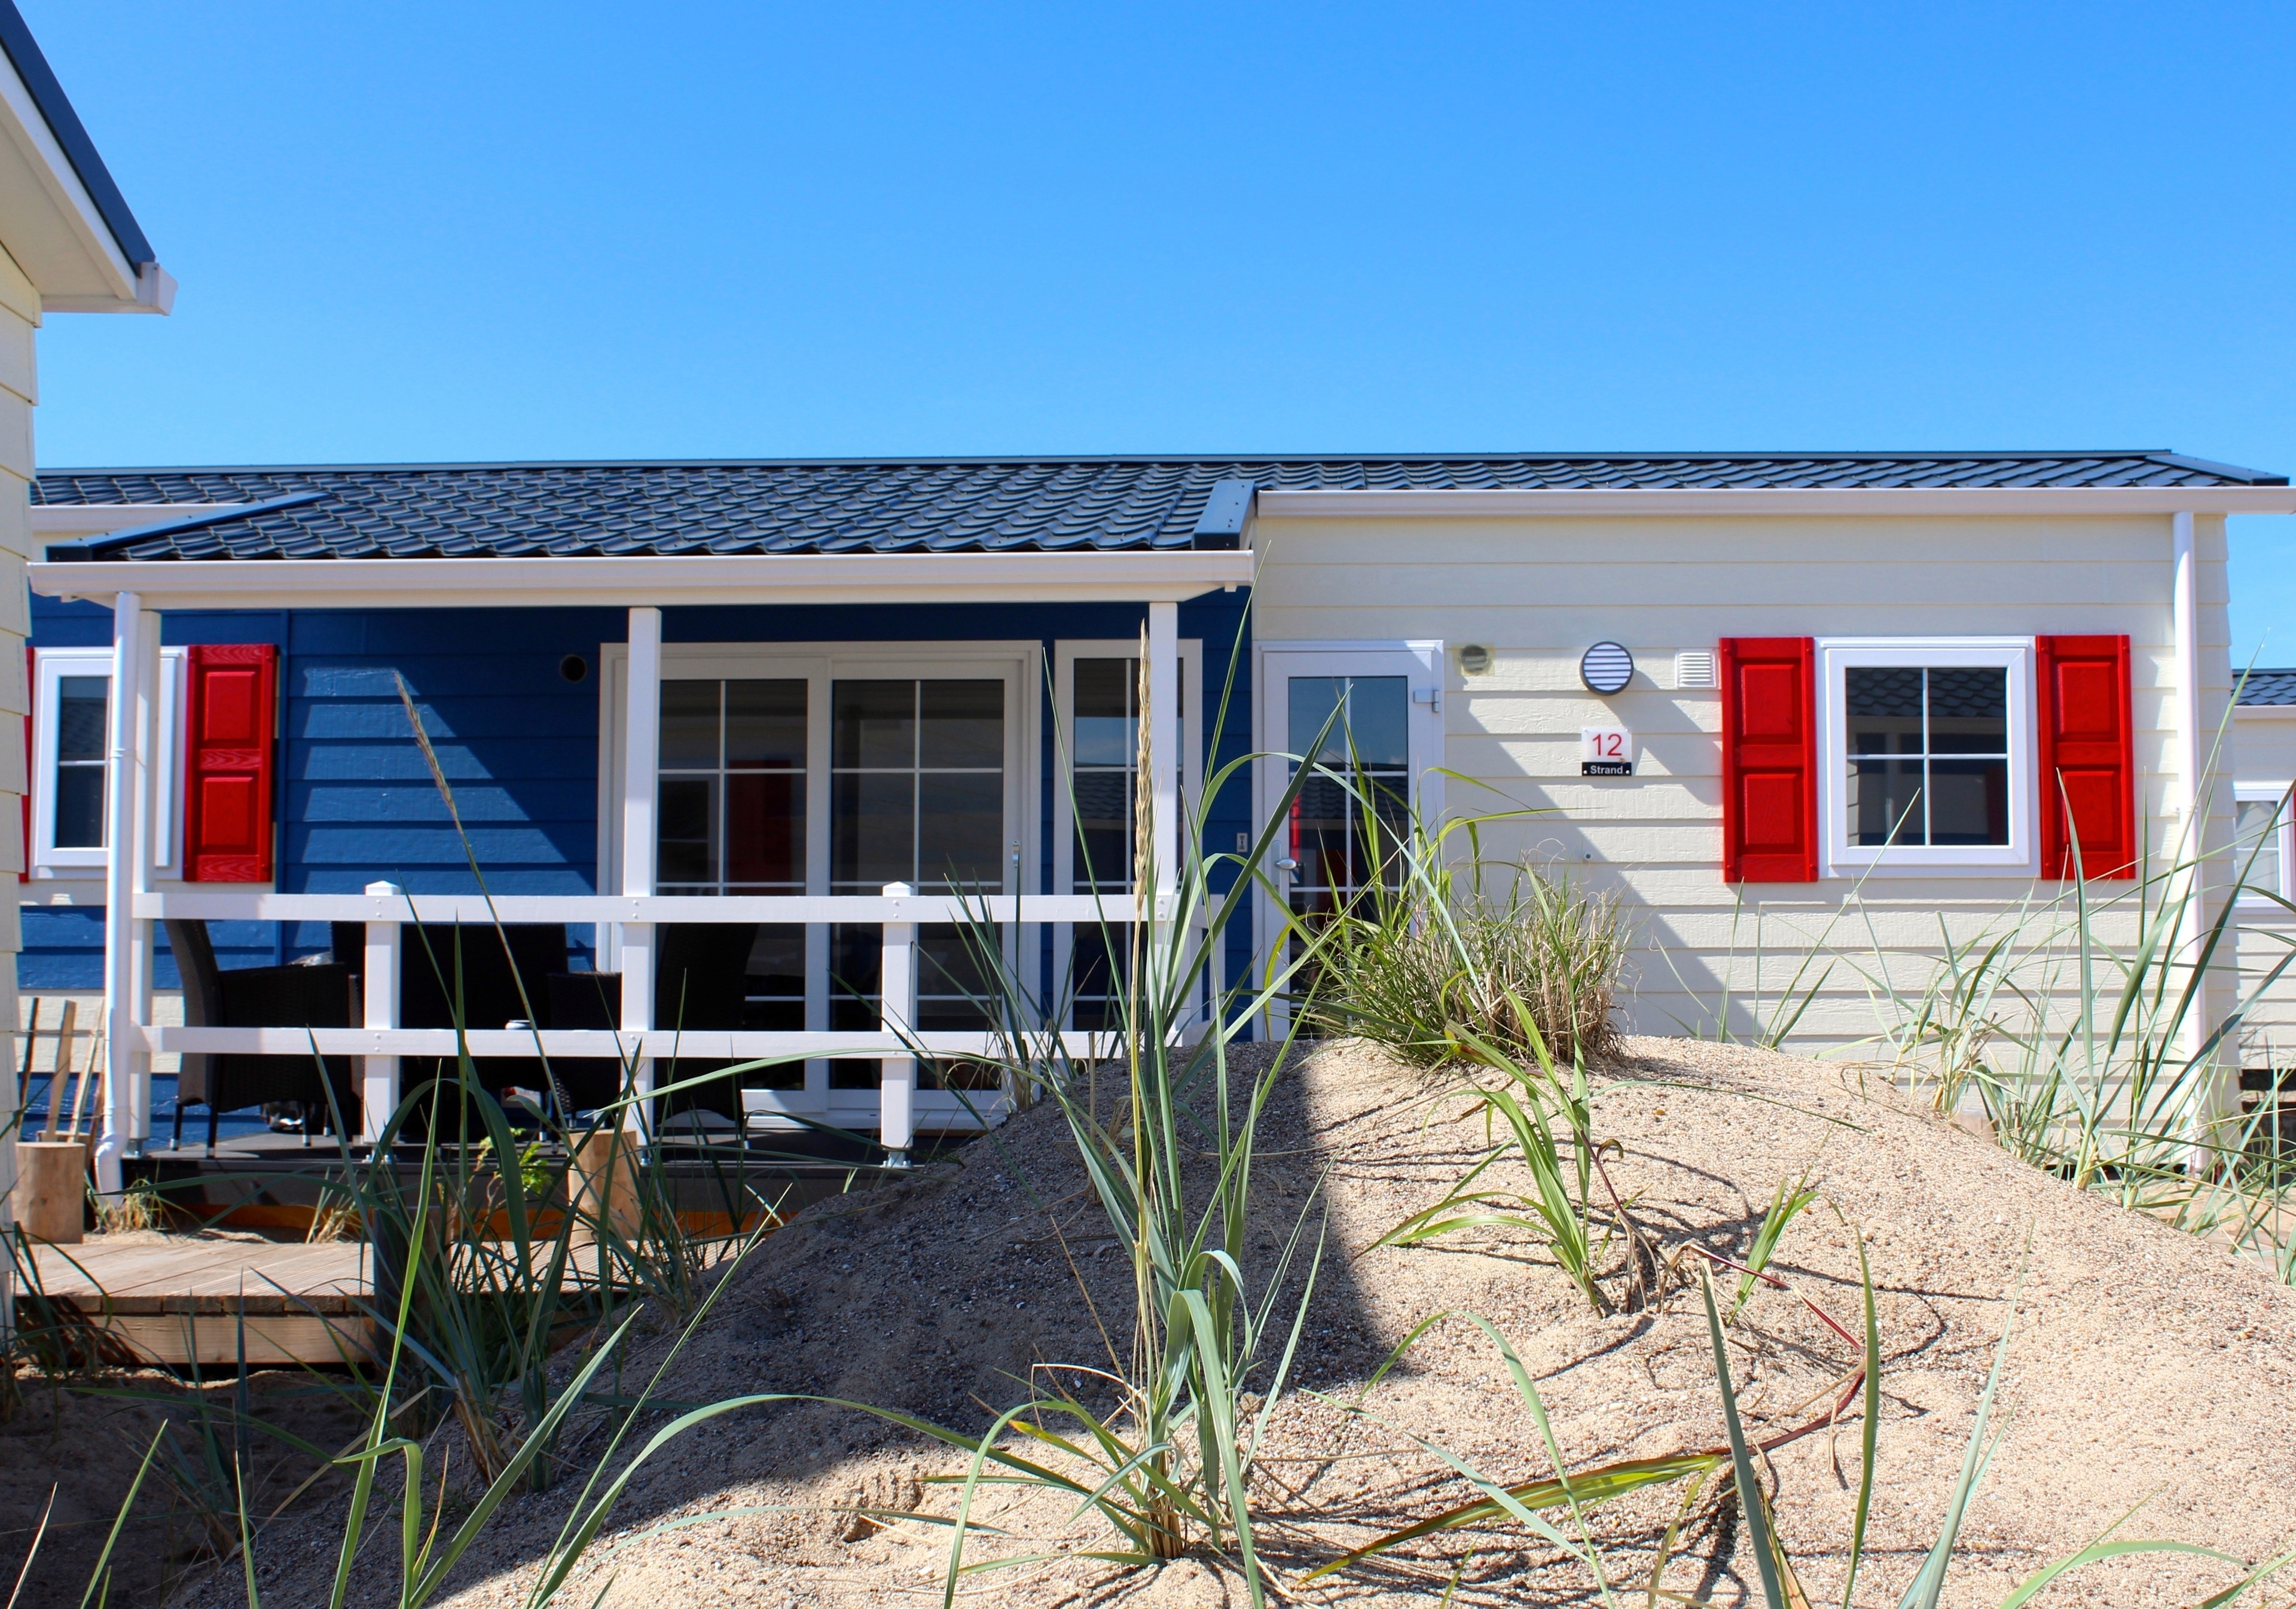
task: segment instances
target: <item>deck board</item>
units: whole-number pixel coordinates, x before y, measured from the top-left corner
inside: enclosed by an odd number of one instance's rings
[[[244,1351],[250,1364],[337,1363],[346,1350],[357,1353],[374,1328],[357,1304],[371,1293],[365,1245],[356,1243],[283,1244],[226,1235],[180,1235],[148,1232],[94,1237],[71,1247],[36,1245],[33,1252],[42,1287],[148,1362],[228,1366]]]

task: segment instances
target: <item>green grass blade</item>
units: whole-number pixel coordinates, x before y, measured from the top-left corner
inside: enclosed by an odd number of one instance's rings
[[[1748,1529],[1750,1547],[1756,1556],[1767,1609],[1793,1609],[1784,1592],[1771,1536],[1766,1502],[1747,1446],[1732,1381],[1720,1317],[1715,1301],[1710,1275],[1702,1261],[1701,1287],[1708,1319],[1717,1382],[1721,1397],[1741,1513]]]

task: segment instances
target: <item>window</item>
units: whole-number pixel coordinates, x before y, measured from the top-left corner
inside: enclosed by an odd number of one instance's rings
[[[107,862],[107,810],[112,653],[109,647],[37,648],[32,723],[33,800],[30,874],[37,879],[99,875]],[[163,716],[153,758],[156,811],[162,829],[153,833],[155,870],[174,866],[179,830],[175,816],[177,713],[184,649],[162,650],[160,702]]]
[[[2244,903],[2268,904],[2266,895],[2291,898],[2290,874],[2296,862],[2296,833],[2288,808],[2288,786],[2276,784],[2240,784],[2235,788],[2235,828],[2232,866],[2234,874],[2242,880],[2242,899]]]
[[[736,680],[666,680],[661,689],[657,886],[665,894],[800,894],[804,893],[808,684],[800,679]]]
[[[1821,639],[1820,818],[1828,869],[1841,874],[1954,870],[2030,874],[2038,869],[2030,639]]]
[[[1140,667],[1138,642],[1119,640],[1062,642],[1057,648],[1055,690],[1070,782],[1055,789],[1054,889],[1064,893],[1120,893],[1133,888],[1137,823]],[[1086,926],[1056,930],[1055,978],[1065,980],[1071,1004],[1070,1026],[1083,1030],[1106,1028],[1113,1022],[1112,1006],[1127,963],[1125,929]],[[1194,745],[1201,743],[1201,639],[1188,638],[1178,643],[1178,774],[1184,801],[1192,799],[1198,768]]]

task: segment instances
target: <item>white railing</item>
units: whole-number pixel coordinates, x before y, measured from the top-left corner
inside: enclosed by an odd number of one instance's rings
[[[879,1061],[876,1121],[882,1145],[904,1159],[917,1131],[916,1056],[999,1059],[1014,1048],[1008,1036],[992,1032],[917,1032],[917,927],[985,921],[1029,930],[1041,924],[1119,924],[1170,918],[1171,896],[1160,896],[1147,911],[1130,895],[922,895],[896,883],[876,897],[408,894],[386,882],[357,894],[291,894],[210,887],[137,892],[132,908],[139,929],[166,918],[228,921],[358,923],[365,925],[363,1024],[355,1028],[129,1026],[129,1046],[148,1055],[189,1053],[356,1056],[363,1059],[363,1137],[372,1143],[400,1099],[400,1057],[616,1058],[633,1069],[638,1091],[651,1090],[655,1061],[830,1057]],[[873,1031],[729,1031],[656,1028],[650,1017],[652,989],[625,987],[619,1030],[529,1028],[409,1029],[398,1024],[404,923],[488,925],[501,924],[593,924],[649,930],[662,924],[871,924],[882,925],[880,1026]],[[975,1128],[979,1112],[1002,1116],[1013,1098],[1009,1089],[969,1104],[929,1091],[924,1102],[936,1128]],[[1041,1029],[1024,1036],[1037,1048],[1086,1058],[1112,1053],[1109,1033]],[[651,944],[631,947],[633,957],[652,955]]]

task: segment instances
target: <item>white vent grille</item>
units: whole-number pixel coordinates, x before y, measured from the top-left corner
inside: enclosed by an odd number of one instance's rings
[[[1675,655],[1675,681],[1677,688],[1711,688],[1717,686],[1716,656],[1710,651],[1683,651]]]

